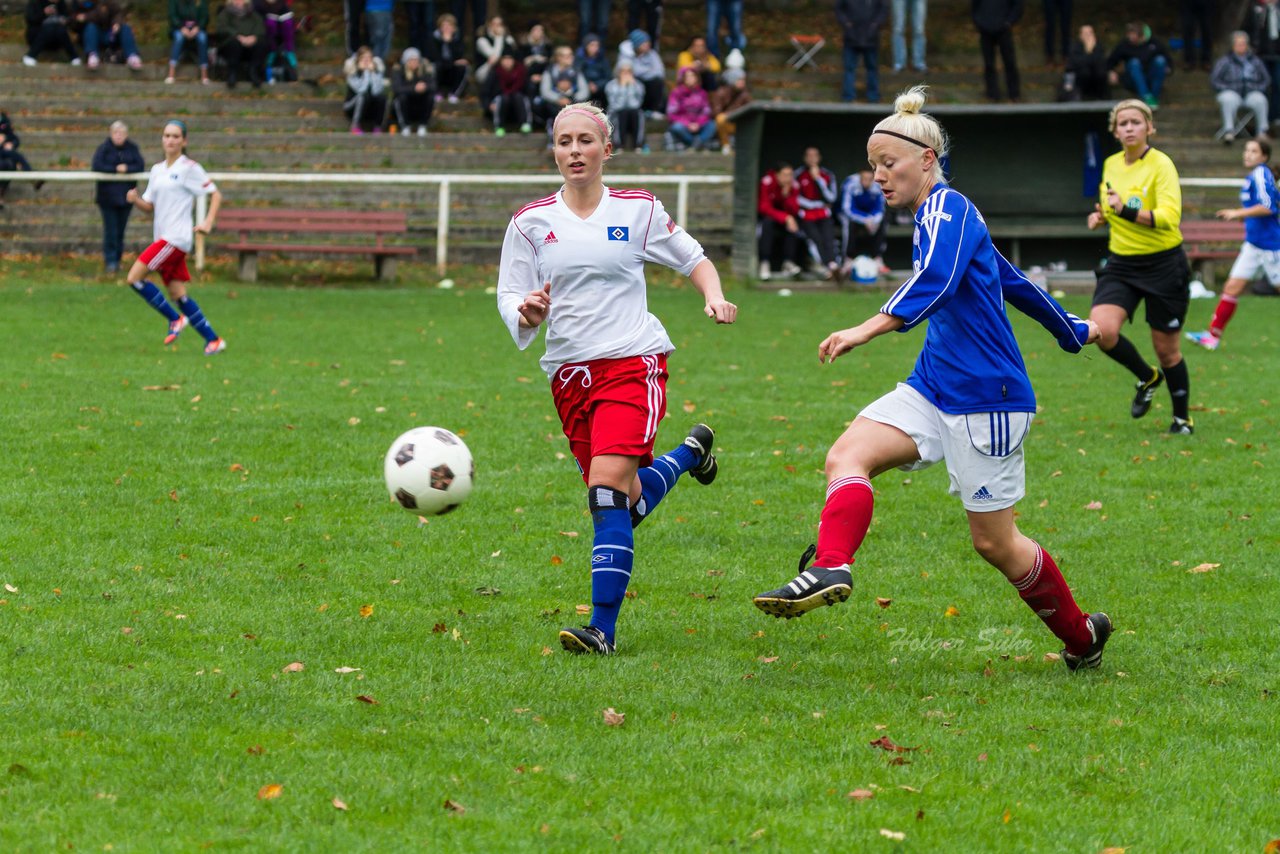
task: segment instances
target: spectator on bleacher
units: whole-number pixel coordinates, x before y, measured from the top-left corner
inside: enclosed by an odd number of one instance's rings
[[[1198,59],[1200,68],[1207,71],[1210,67],[1213,44],[1213,20],[1217,13],[1215,0],[1180,0],[1180,7],[1184,53],[1184,68],[1189,71],[1196,69],[1197,57],[1197,40],[1199,47]],[[1199,39],[1195,38],[1198,29]]]
[[[435,67],[438,88],[437,101],[445,95],[451,103],[457,103],[465,91],[471,63],[466,56],[465,46],[454,15],[446,13],[438,17],[436,30],[432,34],[428,42],[427,55]]]
[[[272,83],[281,78],[287,82],[297,81],[297,61],[295,47],[296,24],[292,8],[292,0],[254,0],[255,11],[263,18],[265,27],[266,65],[265,75],[267,83]],[[277,74],[276,69],[281,59],[284,63],[283,74]]]
[[[434,68],[431,64],[423,61],[421,53],[417,48],[409,47],[402,52],[400,65],[394,69],[392,76],[393,107],[397,122],[403,135],[410,135],[413,126],[417,125],[417,135],[421,137],[427,135],[427,126],[434,108],[436,90]]]
[[[611,10],[612,0],[578,0],[579,12],[579,27],[577,37],[579,47],[584,46],[589,34],[596,34],[607,35]]]
[[[123,250],[124,235],[133,206],[127,199],[128,191],[137,187],[135,182],[98,181],[96,185],[96,202],[100,210],[103,223],[103,256],[106,273],[114,273],[119,271]],[[128,128],[124,122],[116,121],[111,124],[108,137],[94,152],[91,169],[95,172],[125,174],[146,172],[145,162],[137,145],[128,138]]]
[[[1237,113],[1242,105],[1253,111],[1256,117],[1258,136],[1269,139],[1269,116],[1267,92],[1271,84],[1270,74],[1262,61],[1251,51],[1248,36],[1243,30],[1232,33],[1232,47],[1230,52],[1218,60],[1209,78],[1221,111],[1222,127],[1219,133],[1224,144],[1235,140],[1234,130],[1237,119]]]
[[[346,74],[347,97],[343,105],[344,111],[350,122],[351,134],[361,134],[370,129],[374,133],[381,133],[386,120],[388,106],[384,68],[368,46],[362,46],[347,64],[355,66]]]
[[[23,154],[18,150],[20,146],[20,139],[14,130],[9,116],[0,110],[0,172],[21,171],[32,171],[32,167]],[[9,181],[0,181],[0,209],[4,209],[4,201],[9,185]],[[42,180],[33,183],[33,188],[38,191],[43,184]]]
[[[973,0],[973,19],[979,34],[984,67],[984,80],[987,100],[995,102],[1001,99],[995,63],[995,52],[999,50],[1002,64],[1004,68],[1009,99],[1014,102],[1020,101],[1020,79],[1013,36],[1013,27],[1020,19],[1023,9],[1023,0]]]
[[[117,0],[87,0],[88,8],[83,7],[77,18],[82,22],[81,37],[86,56],[86,63],[89,70],[96,70],[102,61],[127,63],[130,70],[141,70],[142,64],[133,30],[125,19],[125,15]]]
[[[44,51],[59,48],[65,51],[71,65],[79,65],[81,61],[71,36],[70,29],[74,16],[73,0],[28,0],[25,12],[26,34],[29,50],[21,57],[24,65],[33,66],[37,64],[37,59]]]
[[[663,0],[628,0],[628,6],[626,28],[629,33],[639,29],[647,33],[653,45],[657,45],[660,40],[663,11]]]
[[[583,43],[575,52],[575,61],[579,70],[587,82],[590,101],[603,109],[607,107],[606,86],[612,78],[608,61],[604,51],[604,43],[600,36],[588,34]]]
[[[840,269],[840,278],[847,278],[852,270],[854,259],[860,256],[867,256],[875,261],[881,273],[889,272],[882,259],[887,245],[886,201],[881,186],[873,181],[874,173],[868,165],[846,178],[842,186],[840,196],[840,217],[843,234],[842,242],[844,259]]]
[[[495,136],[505,136],[508,126],[518,126],[521,133],[528,134],[532,128],[532,108],[527,92],[527,72],[524,66],[510,51],[505,51],[493,71],[494,95],[488,107],[493,123]]]
[[[572,49],[564,44],[555,48],[552,64],[548,66],[542,77],[538,93],[533,102],[534,116],[540,122],[544,123],[548,133],[548,143],[554,120],[561,110],[571,104],[588,100],[590,93],[585,78],[576,67]]]
[[[263,81],[266,51],[264,19],[250,6],[249,0],[228,0],[218,15],[218,31],[221,55],[226,64],[226,84],[228,89],[233,89],[238,81],[241,71],[245,72],[253,88],[259,88]]]
[[[1268,95],[1270,103],[1277,103],[1280,98],[1280,0],[1257,0],[1246,13],[1243,28],[1249,35],[1251,44],[1266,66],[1271,78],[1271,85]]]
[[[1073,44],[1068,57],[1059,96],[1060,101],[1110,100],[1110,88],[1107,70],[1107,54],[1098,41],[1093,26],[1085,24],[1080,27],[1079,37]]]
[[[721,56],[719,35],[722,19],[727,25],[728,33],[725,42],[726,51],[736,50],[743,51],[747,45],[743,30],[744,0],[707,0],[707,19],[706,44],[714,57]],[[682,66],[684,62],[677,62]]]
[[[360,46],[368,44],[368,33],[364,23],[365,0],[344,0],[345,40],[345,51],[348,56],[355,56]]]
[[[536,94],[540,87],[542,76],[551,61],[554,48],[546,33],[545,27],[540,21],[532,21],[526,34],[520,41],[517,57],[523,62],[528,79],[527,91]]]
[[[209,5],[208,0],[168,0],[168,18],[172,41],[168,75],[164,83],[173,84],[176,78],[176,69],[186,45],[190,43],[195,45],[197,58],[202,84],[209,84],[208,61],[208,37]]]
[[[835,227],[832,208],[836,203],[839,185],[834,173],[821,165],[821,153],[817,147],[811,146],[804,150],[804,169],[795,178],[799,193],[798,199],[800,226],[810,244],[811,254],[815,251],[828,279],[834,278],[839,267],[836,260]]]
[[[1123,81],[1123,85],[1136,93],[1138,97],[1150,106],[1156,107],[1171,63],[1171,57],[1163,43],[1153,37],[1148,26],[1140,22],[1132,22],[1127,25],[1125,38],[1113,49],[1106,62],[1109,71],[1108,80],[1113,85]],[[1118,64],[1123,64],[1123,76],[1112,70]]]
[[[707,92],[702,88],[699,74],[693,67],[681,68],[677,76],[678,82],[669,95],[666,114],[669,125],[665,136],[668,150],[682,151],[690,147],[700,151],[707,147],[715,136],[716,126],[711,113]]]
[[[865,68],[867,102],[872,103],[879,102],[878,59],[878,47],[880,39],[880,31],[887,15],[886,0],[836,0],[835,14],[843,34],[843,62],[844,68],[841,97],[844,102],[853,102],[856,97],[856,70],[860,58]]]
[[[1044,19],[1044,46],[1046,63],[1052,65],[1056,63],[1059,57],[1057,50],[1060,46],[1060,59],[1065,63],[1069,56],[1071,39],[1073,0],[1042,0]]]
[[[426,51],[427,39],[430,31],[431,25],[435,18],[435,0],[399,0],[404,6],[407,18],[409,46],[416,48],[421,52]]]
[[[726,70],[722,76],[722,84],[709,97],[710,105],[722,153],[732,154],[733,136],[736,132],[736,124],[728,119],[728,114],[752,101],[752,96],[747,84],[745,71],[740,68],[731,68]]]
[[[891,8],[892,14],[891,30],[892,58],[892,69],[895,74],[901,72],[906,66],[908,58],[905,30],[908,8],[910,7],[912,37],[911,44],[911,64],[914,70],[923,73],[927,70],[925,59],[926,47],[925,26],[927,14],[927,0],[892,0]]]
[[[645,119],[643,108],[645,91],[643,85],[638,82],[633,74],[632,59],[623,57],[619,59],[615,69],[615,76],[606,85],[605,90],[610,122],[614,128],[613,141],[615,151],[623,150],[627,141],[631,140],[631,149],[649,153],[645,140]]]
[[[769,280],[775,267],[783,276],[792,277],[803,270],[796,262],[802,238],[799,222],[799,192],[794,177],[794,169],[789,163],[781,162],[761,178],[758,193],[758,279]]]
[[[369,46],[376,57],[385,63],[390,53],[394,30],[393,6],[395,0],[365,0],[364,17],[369,37]]]
[[[677,56],[676,68],[692,67],[699,75],[701,87],[709,93],[715,90],[719,85],[719,76],[723,70],[720,60],[708,48],[706,39],[700,36],[694,36],[690,41],[689,46]]]
[[[640,29],[633,29],[621,47],[620,54],[625,56],[629,52],[635,77],[645,88],[644,108],[649,117],[658,118],[666,107],[667,98],[665,82],[665,69],[658,53],[653,47],[653,43],[648,33]]]
[[[491,73],[505,51],[510,51],[514,57],[518,51],[515,41],[509,33],[501,16],[495,15],[489,19],[482,33],[477,36],[475,44],[476,60],[475,78],[483,96],[491,91],[488,84]]]

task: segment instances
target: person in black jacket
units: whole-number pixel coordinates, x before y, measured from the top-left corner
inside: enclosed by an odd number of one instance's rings
[[[11,171],[32,171],[32,168],[23,154],[18,151],[20,141],[7,114],[0,110],[0,172]],[[5,196],[9,185],[9,181],[0,181],[0,209],[3,209]],[[43,181],[36,181],[33,186],[36,191],[43,185]]]
[[[1269,102],[1273,105],[1280,104],[1280,0],[1259,0],[1247,10],[1241,29],[1247,33],[1258,57],[1262,60],[1270,75],[1271,81],[1269,93]]]
[[[984,79],[987,99],[994,102],[1000,100],[1000,95],[995,66],[995,53],[998,48],[1004,68],[1009,99],[1014,102],[1020,101],[1020,80],[1012,29],[1020,18],[1023,10],[1023,0],[972,0],[972,16],[980,37],[980,44],[984,65]]]
[[[466,48],[458,27],[457,19],[451,13],[444,13],[438,18],[437,27],[428,40],[426,53],[428,58],[435,66],[436,78],[439,93],[447,96],[450,103],[455,103],[461,98],[467,86],[470,64],[466,56]]]
[[[843,33],[843,61],[844,69],[841,98],[847,103],[856,99],[856,71],[860,58],[866,71],[866,94],[868,103],[879,102],[878,53],[880,33],[888,14],[887,0],[837,0],[835,8],[836,17]]]
[[[103,222],[103,254],[105,269],[108,273],[118,273],[123,252],[125,231],[133,206],[126,198],[129,191],[136,188],[136,182],[98,181],[96,187],[96,203],[100,209]],[[95,151],[92,161],[93,172],[125,174],[146,172],[145,162],[137,145],[128,138],[128,128],[124,122],[116,121],[111,124],[109,136]]]
[[[1087,24],[1080,27],[1079,36],[1070,49],[1064,74],[1059,99],[1063,101],[1098,100],[1110,100],[1110,90],[1106,63],[1107,55],[1097,38],[1093,27]]]
[[[64,49],[71,65],[80,65],[81,61],[69,29],[75,18],[75,11],[71,0],[28,0],[25,12],[27,40],[30,50],[21,58],[24,65],[35,66],[39,55],[44,51],[59,48]]]
[[[393,108],[396,121],[403,135],[410,135],[413,126],[417,125],[417,136],[426,136],[428,123],[431,117],[435,102],[435,74],[433,65],[423,61],[419,49],[409,47],[402,53],[400,65],[395,68],[392,74]]]
[[[1171,70],[1171,57],[1166,47],[1151,35],[1150,27],[1140,22],[1131,22],[1126,27],[1126,36],[1112,51],[1106,62],[1109,73],[1109,81],[1113,84],[1121,82],[1151,107],[1157,107],[1164,80]],[[1118,64],[1123,64],[1123,77],[1112,69]]]

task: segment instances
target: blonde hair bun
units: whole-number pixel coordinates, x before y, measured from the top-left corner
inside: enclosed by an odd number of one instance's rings
[[[893,105],[895,114],[904,115],[915,115],[920,114],[926,101],[927,86],[917,85],[903,92],[896,97]]]

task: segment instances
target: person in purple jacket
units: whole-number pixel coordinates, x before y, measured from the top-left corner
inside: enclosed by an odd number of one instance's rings
[[[702,87],[699,73],[692,66],[680,69],[678,84],[669,95],[667,106],[668,132],[668,148],[679,151],[691,147],[697,150],[704,150],[715,136],[716,127],[712,117],[707,93]]]

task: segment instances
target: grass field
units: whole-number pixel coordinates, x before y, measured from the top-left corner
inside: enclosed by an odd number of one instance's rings
[[[1277,459],[1270,456],[1280,408],[1280,300],[1247,299],[1218,354],[1190,353],[1197,435],[1170,438],[1167,396],[1143,422],[1128,418],[1131,384],[1105,356],[1067,356],[1033,323],[1014,318],[1042,405],[1028,444],[1028,483],[1019,523],[1054,554],[1085,609],[1107,609],[1117,627],[1101,670],[1074,675],[1044,656],[1060,645],[969,546],[963,515],[941,470],[879,477],[876,520],[856,566],[853,599],[786,624],[757,613],[749,596],[786,580],[815,531],[825,449],[856,411],[909,372],[921,335],[890,336],[825,368],[816,363],[817,340],[876,311],[876,295],[734,293],[741,322],[713,329],[693,292],[659,279],[650,301],[677,343],[660,446],[674,445],[694,419],[716,426],[722,475],[710,488],[686,480],[638,534],[637,569],[612,660],[569,657],[554,639],[588,597],[590,518],[535,356],[516,351],[479,283],[444,292],[413,281],[397,288],[230,285],[225,267],[196,292],[230,349],[206,360],[192,331],[166,352],[161,319],[124,288],[63,261],[55,270],[0,261],[0,415],[6,451],[0,513],[0,846],[10,850],[615,850],[638,851],[780,850],[1259,851],[1280,833],[1276,665]],[[424,423],[463,433],[477,460],[477,490],[464,508],[424,524],[387,501],[380,460],[394,435]],[[1194,302],[1191,325],[1201,329],[1214,304]],[[912,750],[894,753],[870,746],[883,736]],[[626,714],[622,727],[605,725],[606,707]]]

